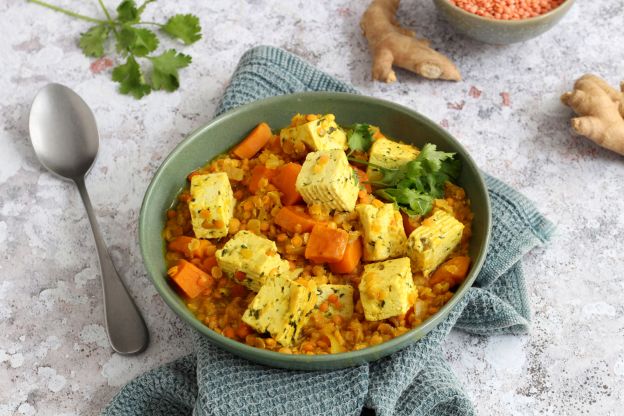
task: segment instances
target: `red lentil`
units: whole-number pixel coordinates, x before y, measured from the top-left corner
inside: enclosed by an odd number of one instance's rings
[[[560,6],[565,0],[449,0],[455,5],[469,12],[480,16],[487,17],[499,20],[518,20],[530,18],[546,13]]]

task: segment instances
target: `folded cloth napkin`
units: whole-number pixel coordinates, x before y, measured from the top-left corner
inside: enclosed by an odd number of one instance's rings
[[[246,361],[212,345],[196,332],[192,331],[195,353],[144,374],[126,385],[103,411],[104,415],[316,415],[359,415],[364,408],[371,409],[378,415],[474,415],[474,409],[442,355],[441,343],[453,327],[475,334],[515,334],[527,332],[531,320],[521,261],[526,252],[548,240],[553,230],[552,224],[538,213],[533,205],[520,194],[498,180],[486,175],[486,180],[492,204],[493,230],[487,258],[474,286],[443,322],[421,340],[409,347],[376,362],[342,370],[318,372],[293,371],[269,368]],[[261,46],[244,53],[218,108],[217,115],[236,107],[266,97],[303,91],[329,91],[356,92],[353,88],[316,69],[290,53],[273,47]]]

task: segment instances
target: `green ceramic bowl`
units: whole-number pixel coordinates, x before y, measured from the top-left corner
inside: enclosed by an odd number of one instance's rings
[[[491,227],[489,199],[483,179],[473,160],[459,142],[436,124],[418,113],[400,105],[369,97],[340,93],[311,92],[274,97],[249,104],[228,112],[192,133],[174,149],[157,171],[146,192],[140,214],[139,225],[140,246],[146,268],[158,292],[175,313],[214,344],[237,355],[258,363],[276,367],[309,370],[342,368],[378,359],[394,352],[420,339],[445,318],[451,309],[466,293],[480,270],[485,258]],[[333,113],[340,124],[346,125],[362,122],[380,126],[384,133],[419,146],[431,141],[442,150],[456,152],[463,163],[459,184],[465,189],[471,200],[474,213],[473,232],[470,254],[474,261],[469,275],[451,300],[436,314],[408,333],[384,343],[358,351],[337,354],[313,356],[307,355],[288,355],[254,348],[227,338],[213,331],[196,319],[167,281],[162,232],[165,222],[165,211],[171,207],[186,180],[186,175],[219,154],[227,151],[261,121],[266,121],[274,128],[288,125],[293,114],[298,113]]]
[[[532,18],[519,20],[498,20],[479,16],[464,10],[456,6],[448,0],[433,0],[441,16],[460,32],[472,38],[486,43],[502,45],[524,41],[540,35],[556,25],[572,7],[574,0],[568,0],[555,9],[547,13]]]

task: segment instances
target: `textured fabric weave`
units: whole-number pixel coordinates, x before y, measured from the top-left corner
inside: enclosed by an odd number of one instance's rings
[[[530,313],[521,260],[528,251],[548,240],[553,229],[552,224],[540,215],[527,199],[498,180],[486,175],[486,180],[492,204],[493,230],[486,262],[473,287],[443,322],[419,342],[382,360],[352,368],[328,372],[304,372],[267,368],[236,357],[210,344],[200,335],[192,331],[196,353],[142,375],[125,386],[102,412],[106,416],[198,415],[359,415],[365,405],[379,416],[402,415],[474,415],[474,409],[455,376],[441,355],[441,343],[453,327],[475,334],[507,334],[526,333],[530,323]],[[353,88],[312,67],[292,54],[276,48],[261,46],[244,53],[218,108],[217,115],[236,107],[266,97],[303,91],[333,91],[356,92]]]

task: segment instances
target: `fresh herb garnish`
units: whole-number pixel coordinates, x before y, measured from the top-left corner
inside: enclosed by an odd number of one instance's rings
[[[410,215],[426,215],[432,208],[434,199],[444,197],[444,182],[456,180],[461,169],[461,162],[454,158],[454,153],[438,151],[435,145],[428,143],[422,149],[416,159],[394,169],[385,168],[359,159],[349,159],[355,162],[370,165],[383,175],[378,181],[369,182],[375,187],[374,193],[381,198],[396,203],[400,209]]]
[[[113,19],[102,0],[98,0],[106,19],[100,19],[82,15],[39,0],[29,0],[29,1],[76,18],[96,24],[80,35],[79,45],[86,56],[98,58],[103,57],[112,34],[117,53],[126,59],[125,63],[120,64],[112,70],[112,80],[119,83],[120,93],[131,95],[138,99],[148,94],[153,90],[175,91],[179,86],[178,70],[191,64],[191,57],[170,49],[159,55],[151,54],[159,47],[159,40],[155,32],[142,26],[155,26],[164,33],[186,45],[192,44],[201,38],[201,29],[198,17],[190,14],[178,14],[173,16],[164,24],[141,20],[141,16],[147,5],[156,0],[147,0],[138,8],[134,0],[124,0],[117,6],[117,16]],[[150,62],[152,70],[147,75],[137,58],[143,58]]]
[[[352,152],[357,151],[367,152],[370,148],[374,140],[373,137],[374,132],[369,124],[354,124],[348,132],[348,145]]]

